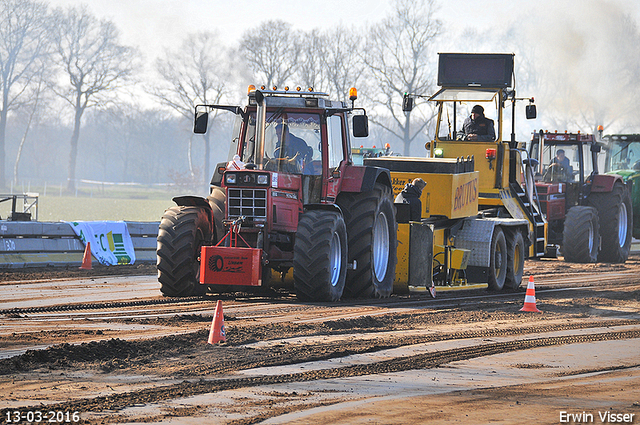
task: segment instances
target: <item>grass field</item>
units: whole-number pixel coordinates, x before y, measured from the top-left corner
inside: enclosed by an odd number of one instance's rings
[[[175,196],[180,195],[193,194],[195,191],[184,191],[174,188],[169,189],[147,188],[115,188],[104,190],[80,190],[72,196],[56,190],[47,189],[47,195],[38,195],[38,221],[56,222],[61,221],[100,221],[104,220],[151,221],[156,222],[160,220],[164,211],[175,204],[170,200]],[[0,203],[0,219],[7,219],[11,211],[11,201]],[[23,211],[23,199],[18,199],[16,211]],[[32,215],[32,220],[35,220],[35,210],[32,206],[30,211]],[[206,192],[198,193],[199,196],[206,196]]]

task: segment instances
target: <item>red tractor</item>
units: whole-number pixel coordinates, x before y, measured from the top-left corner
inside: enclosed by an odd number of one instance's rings
[[[167,296],[187,296],[213,292],[262,290],[292,284],[299,299],[311,301],[335,301],[343,297],[387,297],[392,293],[396,261],[396,226],[390,172],[382,168],[355,165],[351,157],[350,126],[355,137],[367,137],[368,123],[365,110],[352,106],[358,95],[354,88],[349,92],[351,104],[329,100],[327,94],[311,91],[269,89],[249,87],[247,106],[197,105],[195,112],[194,133],[206,133],[209,111],[217,109],[235,113],[237,122],[228,164],[219,164],[212,179],[211,194],[207,197],[183,196],[172,199],[177,205],[167,210],[161,220],[157,246],[157,266],[161,292]]]
[[[539,131],[533,134],[530,150],[530,157],[537,159],[539,168],[535,184],[541,206],[548,222],[548,255],[555,256],[558,245],[565,261],[585,263],[600,262],[623,263],[628,258],[632,236],[633,216],[630,194],[630,189],[621,176],[613,174],[599,174],[599,170],[604,164],[604,157],[599,154],[602,146],[593,135],[576,133],[552,133]]]

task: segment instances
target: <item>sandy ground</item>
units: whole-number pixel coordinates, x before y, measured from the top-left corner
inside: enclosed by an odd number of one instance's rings
[[[59,344],[64,338],[73,338],[76,345],[63,344],[0,360],[0,406],[4,421],[8,410],[28,411],[45,405],[55,410],[79,411],[84,423],[233,424],[383,424],[452,423],[479,424],[640,423],[640,258],[636,256],[625,265],[571,265],[557,260],[527,261],[526,275],[534,274],[539,285],[536,302],[543,313],[520,313],[524,291],[498,298],[482,294],[470,301],[453,297],[435,300],[427,298],[394,299],[395,305],[303,305],[293,302],[228,303],[225,314],[228,342],[213,345],[205,344],[212,316],[180,316],[158,320],[94,320],[76,317],[77,333],[68,327],[58,332],[53,325],[44,334],[33,328],[0,337],[0,350],[10,349],[17,340]],[[166,335],[125,341],[113,336],[117,326],[146,328],[161,327]],[[86,290],[98,297],[111,281],[101,278],[88,281]],[[131,282],[143,282],[147,276],[144,271]],[[3,288],[12,289],[12,279],[4,279]],[[83,297],[80,284],[72,299]],[[224,388],[223,382],[234,382],[233,388]],[[17,319],[6,317],[3,326]],[[571,337],[556,344],[554,338]],[[91,288],[98,281],[102,289]]]

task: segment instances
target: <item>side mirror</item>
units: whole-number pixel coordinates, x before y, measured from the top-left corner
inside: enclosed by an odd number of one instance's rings
[[[412,111],[414,104],[414,99],[406,93],[403,97],[402,109],[404,112],[408,112]]]
[[[202,134],[206,133],[208,124],[208,112],[196,112],[195,116],[194,127],[194,133],[198,134]]]
[[[537,117],[537,113],[536,106],[533,104],[528,104],[530,105],[526,105],[526,119],[534,119]]]
[[[368,119],[367,115],[353,115],[353,133],[354,137],[368,137],[369,133],[368,128]]]

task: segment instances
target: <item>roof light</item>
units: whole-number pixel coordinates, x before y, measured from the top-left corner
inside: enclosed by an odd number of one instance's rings
[[[354,87],[353,87],[349,89],[349,98],[351,101],[355,101],[357,98],[357,89]]]
[[[390,149],[390,144],[388,143],[386,143],[385,146],[386,149]]]
[[[309,92],[313,92],[313,87],[309,87],[308,90]]]
[[[598,125],[597,130],[599,131],[603,131],[603,129],[604,129],[602,125]]]
[[[274,85],[272,88],[273,91],[276,91],[277,90],[277,86]]]
[[[254,93],[256,89],[255,85],[249,85],[248,87],[247,94],[250,95],[253,91]]]
[[[285,86],[284,90],[287,91],[289,91],[289,86]]]
[[[265,85],[261,85],[261,90],[265,90],[266,86]]]
[[[297,88],[296,86],[296,91],[300,92],[301,91],[301,87],[299,85]]]

